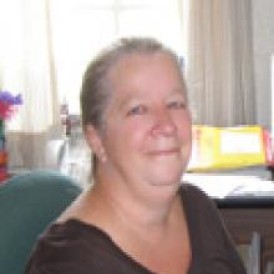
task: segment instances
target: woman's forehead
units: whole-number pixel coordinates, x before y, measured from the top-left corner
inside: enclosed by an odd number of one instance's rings
[[[110,75],[110,79],[111,95],[118,99],[122,96],[124,101],[135,99],[137,100],[144,99],[151,95],[153,91],[163,94],[165,91],[169,95],[185,94],[183,79],[177,65],[174,62],[169,56],[162,58],[159,63],[157,60],[153,64],[153,57],[149,56],[131,56],[117,64]]]
[[[108,75],[108,79],[111,83],[112,87],[116,85],[122,85],[126,83],[130,83],[135,80],[137,81],[148,82],[154,80],[153,78],[157,77],[157,74],[163,74],[163,69],[166,73],[166,78],[171,78],[177,77],[181,78],[181,72],[178,64],[174,58],[168,54],[163,52],[159,52],[151,54],[132,54],[126,55],[117,60],[110,69]]]

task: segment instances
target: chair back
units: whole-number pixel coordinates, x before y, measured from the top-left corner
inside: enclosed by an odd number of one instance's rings
[[[64,209],[80,194],[81,190],[80,186],[76,184],[73,180],[66,176],[54,171],[42,170],[23,173],[23,174],[12,177],[4,185],[0,186],[0,273],[11,274],[23,274],[25,266],[34,244],[39,236],[51,222],[53,222]]]

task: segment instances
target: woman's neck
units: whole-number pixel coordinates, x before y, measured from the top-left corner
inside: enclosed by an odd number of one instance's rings
[[[91,199],[96,207],[100,207],[104,214],[102,215],[109,215],[108,218],[113,219],[114,222],[120,222],[126,224],[131,224],[137,227],[144,228],[144,227],[157,228],[167,226],[172,219],[173,215],[177,215],[176,212],[182,210],[181,198],[178,195],[178,191],[164,189],[164,187],[152,189],[147,189],[141,192],[135,191],[128,187],[123,187],[115,182],[97,181],[93,189],[90,194]]]
[[[159,273],[166,273],[168,268],[170,273],[186,273],[181,269],[186,270],[188,267],[191,255],[191,250],[189,241],[187,224],[180,196],[178,194],[168,201],[166,201],[157,207],[155,205],[149,208],[147,203],[139,203],[134,200],[128,199],[127,195],[121,196],[119,192],[109,191],[105,190],[102,185],[97,184],[90,193],[90,201],[93,202],[93,209],[98,215],[91,222],[98,226],[106,232],[119,247],[142,264],[146,266],[153,271]],[[173,261],[174,271],[170,271],[169,266],[169,261]]]

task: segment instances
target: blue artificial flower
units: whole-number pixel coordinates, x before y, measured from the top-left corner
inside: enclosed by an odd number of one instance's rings
[[[10,105],[21,105],[22,103],[22,98],[20,94],[15,96],[10,93],[11,92],[5,91],[0,91],[0,101],[3,101],[1,102],[6,103]]]

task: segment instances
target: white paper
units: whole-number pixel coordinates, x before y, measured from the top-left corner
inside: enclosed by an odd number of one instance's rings
[[[236,154],[247,153],[254,154],[259,153],[262,151],[261,142],[261,135],[257,133],[253,133],[231,132],[221,132],[221,142],[220,149],[222,154],[233,154],[238,153]]]
[[[204,191],[210,196],[214,198],[224,198],[228,196],[274,196],[274,181],[267,181],[255,176],[239,175],[212,175],[191,173],[187,173],[183,176],[182,180],[190,183],[198,187]]]

